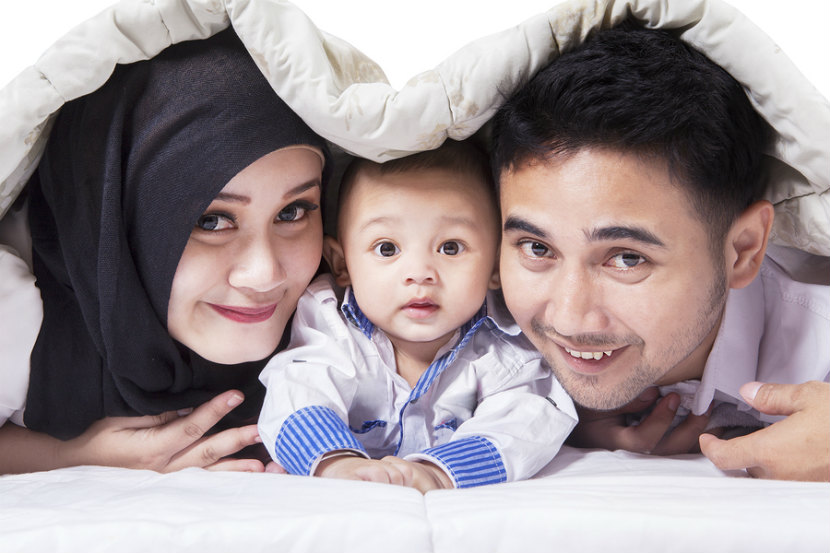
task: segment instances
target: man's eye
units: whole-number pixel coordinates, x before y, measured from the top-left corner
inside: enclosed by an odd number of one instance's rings
[[[614,255],[609,261],[609,265],[614,268],[626,270],[627,269],[631,269],[641,264],[646,262],[646,259],[642,256],[638,254],[629,252],[624,252]]]
[[[523,254],[529,257],[533,257],[538,258],[550,256],[550,249],[545,245],[539,242],[533,241],[525,241],[520,244],[520,248]]]
[[[379,243],[375,246],[373,251],[378,255],[382,257],[391,257],[395,255],[401,251],[393,242],[384,241],[384,242]]]
[[[213,232],[235,228],[235,220],[229,215],[214,213],[207,213],[198,218],[195,226],[201,230]]]
[[[460,243],[456,241],[448,241],[441,244],[439,248],[439,253],[451,256],[455,256],[464,251],[464,246]]]

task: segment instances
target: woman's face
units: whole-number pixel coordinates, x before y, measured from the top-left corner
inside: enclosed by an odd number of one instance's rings
[[[168,329],[172,337],[207,360],[224,364],[261,360],[274,352],[300,296],[318,268],[322,245],[322,222],[320,210],[322,161],[317,153],[307,148],[290,148],[276,151],[266,155],[244,169],[228,182],[194,226],[174,276],[168,308]]]

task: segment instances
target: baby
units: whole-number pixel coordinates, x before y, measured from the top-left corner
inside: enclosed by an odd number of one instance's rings
[[[449,141],[441,148],[382,164],[357,159],[347,171],[340,191],[337,238],[325,237],[324,254],[334,275],[319,276],[301,297],[293,323],[290,346],[271,360],[260,377],[268,390],[258,429],[271,456],[290,473],[394,483],[422,490],[473,486],[529,478],[551,460],[577,421],[573,404],[509,315],[500,296],[497,270],[500,218],[486,156],[470,144]]]

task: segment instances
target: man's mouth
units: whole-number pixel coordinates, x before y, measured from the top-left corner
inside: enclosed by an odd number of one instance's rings
[[[582,359],[587,360],[593,359],[594,360],[600,360],[605,356],[609,357],[613,354],[614,350],[588,352],[584,351],[578,351],[565,347],[565,351],[573,357]]]

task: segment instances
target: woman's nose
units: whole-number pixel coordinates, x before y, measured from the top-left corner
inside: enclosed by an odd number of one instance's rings
[[[279,286],[286,278],[286,273],[280,261],[278,243],[269,236],[259,236],[248,239],[234,258],[228,279],[231,286],[238,288],[246,288],[258,292],[267,292]]]

